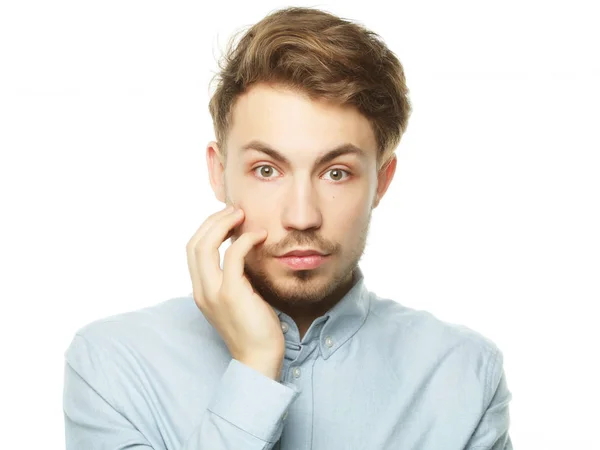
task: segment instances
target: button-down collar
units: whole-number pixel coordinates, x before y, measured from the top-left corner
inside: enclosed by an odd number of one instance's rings
[[[312,340],[319,339],[318,343],[322,357],[326,359],[357,332],[365,321],[369,311],[370,295],[365,285],[363,272],[358,265],[354,273],[354,283],[351,289],[328,312],[314,320],[302,340],[302,344],[309,344]],[[283,326],[288,330],[285,334],[286,342],[293,344],[298,344],[299,336],[297,327],[292,318],[278,309],[273,307],[282,322],[287,323]]]

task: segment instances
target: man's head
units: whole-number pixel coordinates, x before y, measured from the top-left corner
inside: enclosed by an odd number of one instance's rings
[[[248,230],[266,229],[269,233],[264,243],[254,248],[246,259],[246,273],[253,285],[267,301],[283,310],[287,306],[300,309],[313,307],[348,285],[365,247],[372,210],[384,195],[394,175],[396,164],[394,152],[407,125],[410,108],[403,70],[399,61],[375,34],[357,25],[322,11],[306,8],[289,8],[271,14],[248,30],[235,48],[231,42],[219,75],[219,83],[210,103],[217,141],[209,143],[207,153],[210,179],[215,194],[220,201],[242,207],[246,219],[234,233],[232,240]],[[292,270],[275,257],[299,248],[315,249],[329,255],[318,268],[307,270]]]

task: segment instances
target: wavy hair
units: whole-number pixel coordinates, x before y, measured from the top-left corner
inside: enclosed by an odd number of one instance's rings
[[[237,98],[256,82],[281,85],[305,94],[312,100],[325,100],[340,106],[353,106],[370,121],[378,147],[377,170],[389,162],[406,129],[411,110],[404,70],[398,58],[383,42],[379,35],[358,24],[318,9],[302,7],[289,7],[271,13],[248,29],[243,29],[233,35],[228,44],[226,53],[219,62],[219,70],[210,82],[216,82],[216,88],[209,102],[209,110],[212,117],[216,139],[225,155],[232,108]]]

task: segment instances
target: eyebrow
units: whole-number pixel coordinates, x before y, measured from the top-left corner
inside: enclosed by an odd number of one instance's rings
[[[330,150],[316,161],[315,165],[320,166],[333,160],[340,156],[347,154],[354,154],[362,158],[366,158],[367,154],[364,150],[350,143],[344,143]],[[242,150],[248,150],[253,149],[264,153],[270,156],[274,159],[286,165],[290,165],[290,162],[288,158],[262,141],[258,140],[253,140],[242,146]]]

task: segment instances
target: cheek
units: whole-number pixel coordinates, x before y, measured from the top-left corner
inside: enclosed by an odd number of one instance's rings
[[[346,192],[337,192],[328,196],[326,207],[328,211],[336,213],[333,215],[342,219],[354,218],[363,216],[365,213],[368,214],[369,207],[368,193],[363,190],[353,189]]]
[[[239,236],[245,232],[254,231],[259,231],[257,230],[268,228],[263,222],[265,217],[268,217],[267,213],[260,208],[250,202],[244,201],[246,202],[239,202],[235,203],[236,206],[241,208],[244,212],[244,220],[236,228],[236,235]]]
[[[353,216],[351,217],[346,217],[345,220],[339,222],[337,229],[338,236],[344,241],[348,242],[352,242],[356,239],[359,234],[359,230],[363,228],[364,221],[364,217],[360,216],[359,217]]]
[[[364,227],[365,222],[369,220],[370,204],[366,196],[362,195],[350,196],[347,197],[342,195],[337,194],[331,197],[331,201],[327,208],[328,214],[339,238],[339,239],[348,241],[353,239],[356,234]]]

